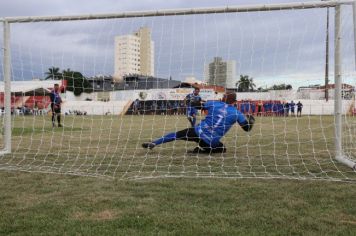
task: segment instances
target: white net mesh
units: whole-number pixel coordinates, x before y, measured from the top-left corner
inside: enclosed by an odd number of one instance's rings
[[[334,158],[334,116],[333,85],[329,88],[330,99],[327,103],[324,98],[324,90],[326,9],[299,10],[150,17],[119,19],[21,23],[11,24],[12,111],[12,153],[0,157],[0,169],[7,170],[33,171],[124,179],[133,178],[180,177],[278,178],[301,179],[356,180],[356,173],[349,168],[336,162]],[[245,132],[236,124],[221,140],[227,149],[227,153],[215,154],[188,154],[197,144],[193,142],[175,141],[157,146],[152,150],[141,148],[142,143],[157,139],[168,133],[182,130],[190,127],[183,102],[186,95],[193,90],[185,80],[197,87],[196,82],[209,82],[213,85],[220,85],[218,78],[224,75],[230,85],[237,86],[241,75],[248,75],[256,85],[253,92],[238,92],[236,105],[241,112],[255,114],[256,122],[251,132]],[[346,5],[342,13],[342,56],[343,82],[351,87],[344,85],[343,116],[343,149],[348,158],[355,158],[356,148],[355,138],[356,128],[354,93],[355,80],[352,12]],[[116,59],[124,65],[134,59],[137,67],[145,63],[143,57],[138,60],[135,54],[144,53],[149,54],[149,50],[136,45],[136,49],[126,40],[129,55],[115,55],[115,36],[132,35],[142,27],[146,27],[151,32],[152,50],[150,57],[154,62],[153,76],[162,80],[132,74],[124,82],[114,83],[118,78],[114,74]],[[61,127],[52,127],[50,101],[48,94],[56,82],[67,91],[62,94]],[[222,97],[224,87],[200,85],[203,100],[216,100]],[[277,111],[285,108],[281,104],[293,101],[303,103],[302,116],[298,117],[289,110],[288,116]],[[209,66],[218,57],[231,66],[220,71],[216,69],[209,78]],[[330,8],[330,49],[334,48],[334,10]],[[282,83],[292,85],[293,90],[267,90]],[[330,84],[333,84],[333,50],[330,50]],[[79,71],[87,79],[73,81]],[[86,86],[86,91],[95,90],[90,93],[83,92],[78,96],[73,95]],[[197,116],[197,125],[205,115],[199,112]],[[139,38],[141,44],[147,43],[146,38]],[[3,66],[1,66],[1,79],[3,82]]]

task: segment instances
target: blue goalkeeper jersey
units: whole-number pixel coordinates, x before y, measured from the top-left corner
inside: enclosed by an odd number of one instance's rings
[[[248,123],[244,115],[238,110],[234,106],[226,104],[227,103],[216,101],[210,101],[205,103],[203,108],[209,112],[203,121],[195,127],[195,131],[200,138],[206,143],[211,145],[213,147],[219,144],[220,140],[229,130],[236,122],[241,126],[242,126]]]

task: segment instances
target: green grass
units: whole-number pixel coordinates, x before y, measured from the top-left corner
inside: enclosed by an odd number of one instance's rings
[[[356,226],[355,173],[333,161],[333,117],[274,118],[266,117],[258,118],[253,132],[246,134],[238,127],[233,127],[224,140],[229,152],[222,155],[187,155],[186,150],[194,148],[194,144],[182,142],[169,143],[148,152],[140,147],[141,143],[173,130],[185,128],[187,123],[184,117],[145,116],[103,117],[65,117],[64,128],[51,128],[50,117],[18,117],[14,120],[13,137],[13,154],[2,157],[0,161],[0,235],[186,235],[356,235]],[[353,138],[356,119],[348,118],[344,140],[346,152],[352,156],[355,149]]]
[[[40,128],[36,127],[16,127],[12,128],[12,135],[15,136],[33,135],[35,134],[48,133],[57,132],[55,133],[62,132],[71,132],[84,130],[81,128],[69,127],[65,127],[61,129],[55,129],[51,127],[44,127]]]

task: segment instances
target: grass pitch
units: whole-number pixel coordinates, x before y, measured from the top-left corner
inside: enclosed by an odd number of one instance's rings
[[[190,155],[185,152],[193,148],[195,144],[179,141],[163,145],[151,151],[141,149],[141,143],[160,136],[167,132],[186,128],[188,122],[182,116],[66,116],[64,120],[65,128],[51,128],[50,117],[15,117],[13,132],[13,154],[0,158],[0,212],[0,235],[41,235],[103,235],[152,234],[194,235],[219,234],[223,235],[242,234],[272,234],[307,234],[354,235],[356,231],[356,205],[354,184],[356,173],[333,161],[333,118],[326,116],[287,118],[266,117],[258,118],[252,133],[246,133],[236,125],[223,140],[228,149],[228,153],[211,155]],[[348,118],[344,140],[346,152],[353,156],[355,119]],[[345,181],[319,181],[320,179]]]

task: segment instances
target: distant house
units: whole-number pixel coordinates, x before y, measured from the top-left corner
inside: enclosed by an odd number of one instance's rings
[[[122,81],[118,82],[114,82],[113,76],[105,76],[101,75],[87,78],[87,79],[92,85],[95,92],[105,91],[130,90],[135,90],[158,89],[167,89],[172,88],[180,84],[182,82],[176,80],[160,78],[149,76],[137,75],[133,74],[135,75],[130,75],[124,76]]]
[[[96,76],[87,78],[88,82],[92,85],[93,91],[97,92],[102,91],[111,91],[116,90],[115,88],[115,84],[113,81],[113,77],[111,76],[100,75]]]
[[[299,92],[312,90],[319,89],[321,85],[319,84],[315,85],[303,86],[299,87],[297,91]]]
[[[212,85],[201,84],[193,83],[181,82],[180,84],[174,87],[175,88],[198,88],[202,90],[203,89],[211,89],[218,93],[223,93],[227,90],[222,86]]]
[[[181,84],[181,81],[171,79],[167,79],[148,76],[138,75],[128,75],[123,77],[123,82],[119,84],[119,90],[136,90],[157,89],[166,89],[173,88],[178,85]]]

